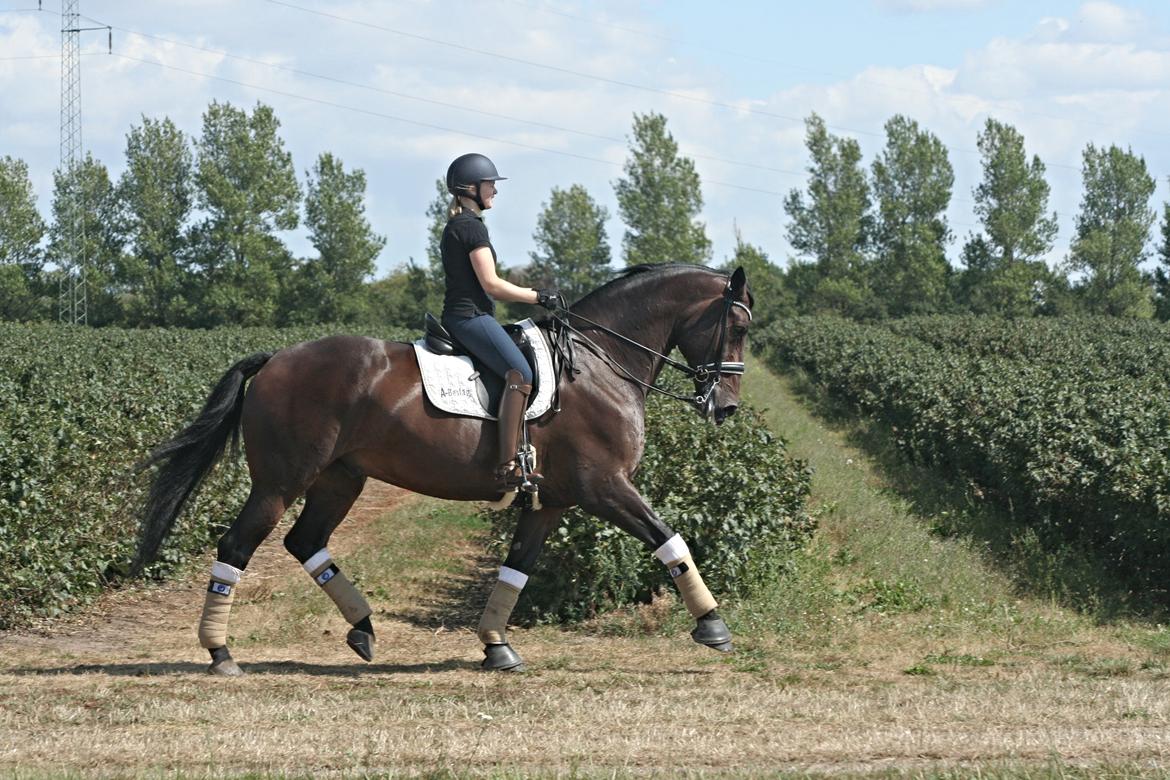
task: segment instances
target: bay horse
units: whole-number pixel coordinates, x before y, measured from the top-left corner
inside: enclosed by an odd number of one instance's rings
[[[370,477],[443,500],[495,501],[496,423],[442,412],[427,400],[412,344],[350,336],[333,336],[241,359],[217,383],[196,420],[151,454],[144,465],[159,465],[146,502],[133,573],[153,561],[183,506],[241,430],[252,484],[246,503],[219,543],[199,629],[200,643],[211,655],[210,673],[241,674],[227,647],[227,623],[235,588],[253,553],[296,499],[305,495],[304,508],[283,541],[286,548],[329,595],[352,626],[346,641],[365,661],[373,660],[374,642],[371,609],[328,554],[327,543]],[[679,397],[717,425],[737,410],[744,348],[753,302],[742,267],[729,275],[701,266],[669,264],[631,267],[569,308],[561,308],[543,326],[562,327],[572,367],[559,385],[559,410],[529,423],[530,439],[541,459],[540,507],[521,510],[513,540],[479,625],[487,670],[523,670],[522,660],[507,642],[505,624],[545,541],[566,510],[576,505],[634,535],[667,566],[695,622],[694,641],[721,650],[730,650],[731,636],[682,539],[657,516],[632,483],[645,445],[645,399],[662,371],[670,365],[694,380],[696,395]],[[686,364],[668,356],[677,347]]]

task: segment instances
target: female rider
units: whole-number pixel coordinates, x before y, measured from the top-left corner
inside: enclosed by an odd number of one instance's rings
[[[447,189],[453,196],[440,246],[446,286],[441,323],[459,343],[504,380],[504,390],[498,408],[499,459],[495,474],[498,490],[505,492],[525,486],[518,460],[518,448],[526,401],[532,390],[532,372],[522,353],[495,318],[494,299],[554,307],[558,298],[555,291],[521,287],[499,277],[496,270],[496,255],[481,213],[491,208],[497,191],[496,182],[504,179],[487,156],[472,153],[460,156],[450,164],[446,177]],[[528,480],[534,484],[543,478],[539,473],[531,473]]]

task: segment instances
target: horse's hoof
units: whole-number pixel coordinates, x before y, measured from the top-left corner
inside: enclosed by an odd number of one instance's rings
[[[724,620],[713,611],[711,611],[698,620],[696,628],[690,633],[694,641],[722,652],[730,652],[732,648],[731,640],[732,636]]]
[[[482,669],[489,671],[502,671],[521,672],[525,670],[522,659],[507,643],[501,644],[486,645],[484,648],[485,658],[481,665]]]
[[[212,675],[234,677],[244,675],[243,671],[232,658],[229,657],[221,661],[213,662],[208,668],[208,673]]]
[[[352,649],[364,660],[368,662],[372,662],[374,655],[374,650],[375,638],[373,634],[356,628],[351,628],[348,633],[346,639],[348,646]]]

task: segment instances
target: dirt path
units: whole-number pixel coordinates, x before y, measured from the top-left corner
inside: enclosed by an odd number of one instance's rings
[[[197,566],[191,576],[156,584],[138,584],[105,593],[81,613],[42,623],[30,630],[0,633],[0,651],[7,665],[15,663],[35,664],[53,658],[98,662],[112,658],[140,656],[146,648],[177,645],[194,638],[207,572],[214,555],[207,553],[207,565]],[[336,532],[331,548],[338,556],[359,544],[362,535],[371,523],[409,498],[407,492],[393,486],[371,480],[345,521]],[[293,518],[291,513],[258,549],[247,569],[248,602],[255,601],[257,591],[270,591],[298,573],[296,562],[283,548],[281,541]]]
[[[695,645],[678,629],[636,632],[631,625],[660,625],[669,603],[645,608],[633,619],[614,618],[587,631],[513,630],[513,642],[531,667],[523,677],[478,672],[479,645],[473,633],[487,564],[479,557],[465,509],[372,484],[329,547],[374,605],[379,657],[365,665],[344,644],[345,623],[280,545],[280,529],[263,545],[249,567],[232,618],[232,648],[247,675],[232,680],[205,675],[207,661],[194,636],[208,567],[198,565],[184,581],[110,593],[83,616],[0,637],[0,775],[167,776],[196,777],[275,773],[288,776],[418,775],[696,775],[893,771],[913,774],[947,767],[1045,777],[1083,765],[1091,777],[1105,767],[1155,774],[1170,763],[1170,699],[1166,669],[1055,663],[1009,636],[957,639],[925,620],[893,622],[878,616],[855,625],[841,624],[818,640],[739,636],[739,653],[722,657]],[[907,667],[929,651],[956,659],[922,674],[907,674]],[[1054,651],[1069,659],[1117,650],[1073,644]],[[995,659],[987,666],[964,663],[970,658]]]

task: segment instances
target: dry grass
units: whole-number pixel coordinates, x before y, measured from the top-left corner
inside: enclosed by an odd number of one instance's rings
[[[244,579],[232,626],[234,653],[249,674],[236,680],[210,677],[195,635],[207,563],[173,584],[110,593],[92,612],[29,632],[0,635],[0,775],[24,777],[89,776],[608,776],[642,775],[737,776],[878,775],[904,777],[1155,777],[1170,765],[1170,647],[1157,631],[1096,626],[1052,606],[1000,601],[987,614],[963,602],[952,607],[887,613],[839,598],[796,630],[769,628],[741,607],[737,654],[719,656],[689,641],[669,598],[569,631],[548,627],[514,630],[512,639],[531,669],[522,676],[480,673],[480,648],[472,630],[485,594],[474,535],[482,532],[459,507],[373,486],[329,546],[367,592],[375,609],[379,658],[365,665],[344,646],[344,621],[273,537],[262,547]]]

